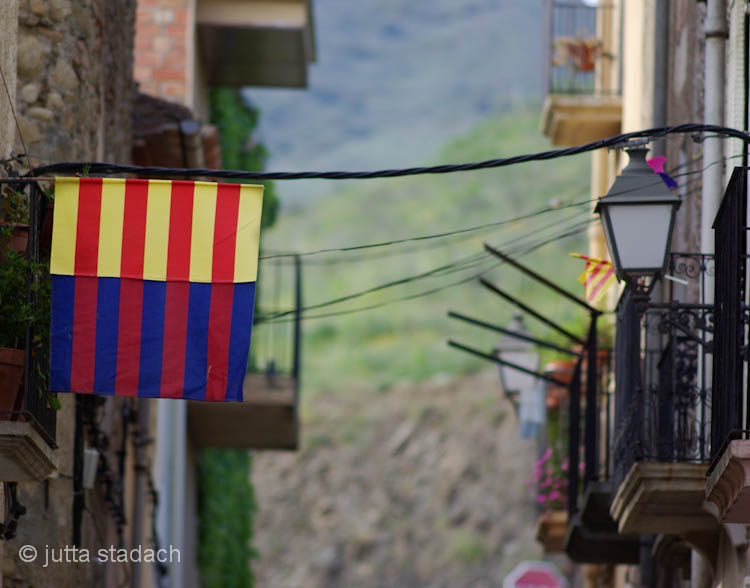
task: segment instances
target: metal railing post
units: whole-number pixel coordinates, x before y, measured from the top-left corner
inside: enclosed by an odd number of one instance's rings
[[[586,487],[590,482],[598,478],[597,418],[598,420],[597,385],[597,323],[598,313],[591,313],[591,321],[586,345],[587,357],[585,431],[585,470],[584,483]]]
[[[579,464],[580,424],[580,408],[581,368],[582,358],[575,365],[573,376],[569,387],[570,417],[570,422],[568,444],[569,453],[568,466],[568,508],[569,520],[577,511],[578,506]]]

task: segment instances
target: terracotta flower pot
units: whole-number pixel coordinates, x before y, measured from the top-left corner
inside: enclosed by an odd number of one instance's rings
[[[8,247],[10,250],[23,253],[26,253],[28,249],[29,231],[29,225],[12,225],[12,232]],[[4,252],[0,252],[0,264],[5,260],[5,256]],[[0,225],[1,226],[9,226],[7,225]]]
[[[25,359],[25,354],[24,350],[5,348],[0,348],[0,420],[11,420],[14,415],[7,414],[2,411],[7,411],[22,410],[23,397],[21,383],[23,379]]]
[[[564,387],[549,383],[547,385],[547,390],[546,405],[548,409],[556,409],[560,407],[562,400],[568,396],[568,389],[567,384],[571,383],[575,367],[575,362],[566,360],[558,360],[547,363],[544,367],[544,373],[566,384]]]

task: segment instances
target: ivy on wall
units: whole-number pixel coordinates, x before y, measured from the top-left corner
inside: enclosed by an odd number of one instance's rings
[[[257,510],[253,488],[250,480],[251,456],[245,450],[207,449],[201,451],[198,460],[198,502],[199,524],[198,563],[202,587],[207,588],[252,588],[253,576],[250,561],[257,556],[251,546],[254,514]],[[211,121],[219,130],[223,168],[256,171],[263,171],[268,154],[265,146],[253,140],[253,132],[257,126],[259,111],[245,101],[239,89],[229,88],[216,88],[209,91]],[[279,202],[272,182],[261,182],[265,185],[262,215],[262,229],[273,225],[277,217]]]
[[[257,510],[253,489],[250,482],[251,456],[245,450],[206,449],[201,451],[198,460],[199,489],[198,493],[199,525],[198,563],[201,579],[201,585],[205,588],[251,588],[253,584],[253,573],[249,562],[257,555],[251,547],[253,518]]]
[[[254,140],[253,133],[257,126],[260,113],[258,109],[247,103],[238,88],[214,88],[209,91],[211,122],[219,129],[223,169],[261,171],[265,169],[268,152],[264,145]],[[267,228],[273,225],[277,217],[279,201],[272,181],[259,182],[265,185],[262,214],[262,228]]]

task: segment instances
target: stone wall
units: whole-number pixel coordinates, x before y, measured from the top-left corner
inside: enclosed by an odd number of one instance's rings
[[[132,80],[134,27],[136,0],[19,0],[17,71],[18,75],[17,99],[20,129],[34,163],[85,160],[129,161],[134,87]],[[16,142],[15,151],[22,152],[20,143]]]
[[[0,4],[0,68],[8,88],[8,93],[0,81],[0,160],[9,156],[14,139],[15,131],[15,125],[13,119],[12,104],[8,99],[8,94],[14,99],[16,90],[16,44],[17,0],[3,0]]]
[[[668,99],[667,125],[689,122],[702,122],[704,118],[703,110],[705,38],[703,34],[705,13],[705,5],[687,0],[674,0],[670,7],[669,55],[668,70],[671,76],[667,83]],[[701,196],[702,174],[698,173],[705,165],[701,158],[702,145],[696,143],[687,135],[667,141],[667,169],[683,166],[675,173],[688,174],[678,181],[686,186],[681,192],[683,203],[677,219],[673,249],[677,251],[700,251]]]

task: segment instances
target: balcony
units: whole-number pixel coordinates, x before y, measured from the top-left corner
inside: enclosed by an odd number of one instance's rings
[[[750,439],[748,433],[750,426],[750,391],[747,372],[749,338],[745,326],[748,322],[748,308],[746,303],[747,235],[747,168],[735,168],[714,224],[716,242],[715,323],[715,353],[713,375],[714,401],[712,405],[712,461],[706,486],[707,505],[721,523],[750,523]]]
[[[306,87],[307,83],[307,65],[315,60],[315,50],[311,0],[197,0],[196,18],[199,50],[202,60],[201,68],[204,81],[210,86],[236,86]]]
[[[621,128],[620,62],[616,57],[619,50],[620,15],[613,5],[601,2],[596,6],[547,0],[547,36],[549,40],[547,56],[547,91],[541,119],[542,132],[556,145],[576,145],[601,139],[619,133]]]
[[[706,367],[711,352],[714,315],[713,304],[707,304],[700,293],[705,292],[705,277],[715,274],[713,255],[672,253],[668,274],[681,282],[669,281],[669,287],[652,294],[644,313],[640,315],[628,291],[623,296],[618,307],[617,349],[625,351],[618,358],[615,391],[615,432],[612,446],[614,469],[612,473],[615,489],[610,511],[621,533],[672,534],[683,536],[697,542],[696,534],[716,529],[717,521],[704,510],[705,478],[710,458],[711,417],[710,388],[706,379]],[[668,302],[658,302],[657,295],[663,296]]]
[[[2,181],[0,186],[0,328],[2,339],[0,350],[0,481],[9,482],[46,479],[56,468],[56,411],[52,405],[57,400],[48,393],[49,305],[49,244],[44,238],[48,199],[38,184],[24,181]]]
[[[268,270],[259,281],[260,288],[257,306],[265,309],[258,312],[253,326],[251,352],[248,372],[245,377],[243,388],[243,403],[188,402],[188,434],[198,448],[280,449],[293,450],[298,447],[298,410],[301,328],[301,267],[298,258],[282,258],[275,264],[267,266]],[[267,298],[272,298],[271,304],[264,307]]]
[[[582,367],[587,379],[577,392],[572,381],[569,395],[573,402],[577,397],[580,407],[578,411],[571,410],[569,434],[569,454],[573,456],[571,463],[569,485],[578,487],[579,492],[571,496],[568,505],[568,523],[564,541],[564,551],[574,562],[592,564],[638,564],[640,544],[638,535],[620,535],[616,523],[612,518],[609,511],[614,490],[611,474],[612,467],[610,447],[613,434],[613,410],[614,406],[612,389],[613,371],[613,354],[611,350],[603,349],[594,354],[588,348]],[[579,464],[573,449],[579,440],[584,439],[584,463]],[[579,483],[574,473],[580,465],[585,465],[583,480]],[[589,371],[589,358],[596,356],[596,370]],[[581,414],[587,415],[584,419],[579,418]]]

